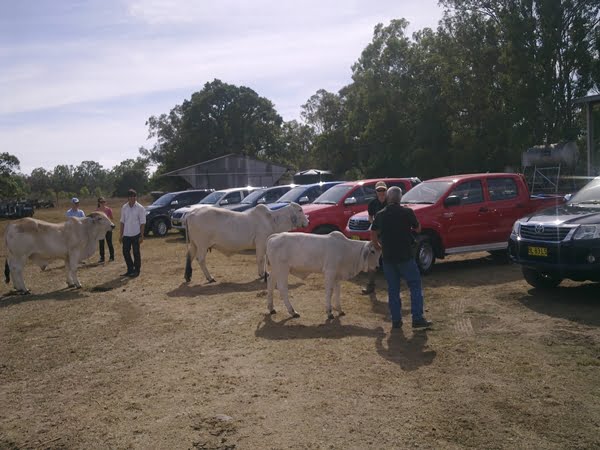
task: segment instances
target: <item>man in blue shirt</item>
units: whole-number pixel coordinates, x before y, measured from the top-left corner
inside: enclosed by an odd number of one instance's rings
[[[73,197],[71,201],[72,205],[72,206],[66,213],[66,217],[77,217],[84,218],[85,214],[83,210],[79,209],[79,200],[77,197]]]

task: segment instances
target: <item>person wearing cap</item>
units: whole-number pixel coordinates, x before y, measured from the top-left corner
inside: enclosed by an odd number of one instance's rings
[[[128,194],[128,202],[123,205],[121,210],[119,243],[122,243],[122,248],[123,254],[127,267],[127,271],[122,276],[135,277],[140,275],[141,259],[140,245],[144,239],[144,231],[146,220],[146,212],[143,206],[137,202],[137,193],[134,189],[129,189]],[[133,261],[131,256],[133,250]]]
[[[105,259],[105,240],[109,251],[109,261],[114,261],[114,249],[112,241],[112,229],[106,232],[105,239],[99,241],[99,252],[100,256],[99,263],[104,263]],[[98,205],[96,211],[103,212],[109,219],[113,220],[113,213],[111,208],[106,205],[106,200],[102,197],[98,197]]]
[[[86,217],[84,211],[79,208],[79,200],[77,197],[73,197],[71,201],[72,206],[68,211],[67,209],[66,216],[67,218],[72,217],[76,217],[82,218]]]
[[[368,210],[369,222],[372,223],[377,213],[387,205],[386,198],[387,186],[384,181],[380,180],[375,184],[376,196],[368,205]],[[367,285],[362,289],[362,293],[366,295],[373,293],[375,290],[375,283],[376,271],[370,271],[368,274],[368,278]],[[380,258],[380,267],[382,261]]]
[[[402,327],[402,315],[400,293],[400,285],[402,278],[406,281],[410,290],[412,323],[413,328],[427,328],[433,324],[424,318],[424,312],[423,297],[420,272],[415,259],[415,242],[414,233],[420,233],[421,227],[413,210],[409,208],[401,206],[402,190],[398,187],[392,186],[387,192],[387,206],[377,213],[371,227],[371,240],[376,248],[382,248],[384,274],[388,285],[388,300],[393,329]]]

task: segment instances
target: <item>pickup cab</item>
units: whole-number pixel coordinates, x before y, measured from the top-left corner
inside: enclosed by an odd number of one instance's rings
[[[533,287],[544,289],[556,288],[565,278],[577,281],[600,281],[600,177],[596,177],[568,200],[565,204],[539,211],[517,220],[513,227],[509,242],[509,253],[512,260],[521,265],[524,278]]]
[[[531,196],[524,178],[521,174],[501,173],[485,173],[449,176],[428,180],[416,186],[402,197],[401,205],[412,208],[421,225],[421,233],[415,237],[417,263],[422,273],[426,273],[431,270],[437,258],[442,259],[449,255],[482,251],[487,251],[496,256],[507,259],[507,242],[515,220],[537,210],[564,202],[563,196]],[[368,220],[368,213],[364,212],[350,218],[344,232],[349,238],[370,240],[370,224]]]
[[[350,217],[359,212],[366,210],[370,201],[376,197],[375,184],[379,181],[384,180],[388,187],[399,186],[404,192],[421,182],[418,178],[395,178],[369,179],[357,181],[345,182],[332,187],[315,199],[313,203],[302,206],[304,212],[308,217],[310,226],[292,231],[326,234],[336,231],[343,231]]]

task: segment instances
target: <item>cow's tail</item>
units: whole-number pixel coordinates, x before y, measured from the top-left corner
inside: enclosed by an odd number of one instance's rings
[[[192,275],[192,261],[196,256],[197,252],[197,248],[193,241],[190,240],[189,236],[189,232],[188,225],[186,219],[185,224],[186,237],[187,247],[186,259],[185,276],[185,281],[190,283]]]
[[[4,271],[5,277],[5,282],[8,283],[10,282],[10,268],[7,260],[5,260],[5,267]]]

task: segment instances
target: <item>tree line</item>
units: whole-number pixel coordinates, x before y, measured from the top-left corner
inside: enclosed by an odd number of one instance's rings
[[[301,120],[284,121],[271,102],[248,87],[231,85],[215,79],[165,114],[150,117],[146,124],[155,144],[149,148],[141,147],[139,159],[126,161],[96,180],[106,180],[86,187],[119,190],[117,185],[134,164],[143,173],[141,165],[155,164],[158,168],[151,180],[146,176],[140,190],[151,188],[175,189],[185,187],[175,177],[160,177],[164,173],[230,153],[246,155],[300,169],[314,167],[331,170],[341,179],[390,176],[418,176],[424,179],[454,173],[504,170],[508,167],[519,169],[522,151],[534,145],[573,140],[583,143],[586,128],[585,119],[573,106],[573,100],[600,89],[600,3],[587,0],[440,0],[445,12],[436,30],[426,28],[407,37],[407,20],[400,19],[375,26],[372,40],[363,50],[352,68],[352,81],[337,92],[319,90],[302,106]],[[46,177],[44,168],[30,178],[66,178],[72,184],[52,184],[52,190],[81,187],[86,178],[74,173],[88,173],[69,166],[58,166]],[[592,119],[600,130],[600,116],[596,113]]]

